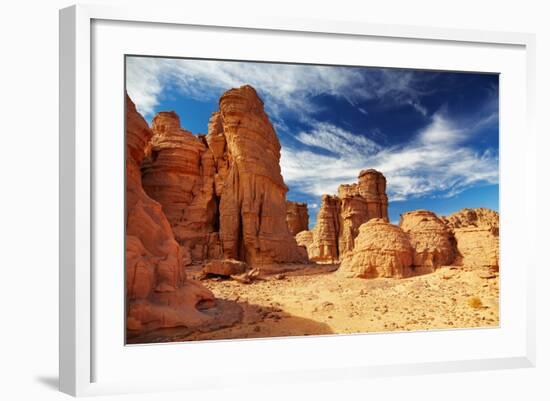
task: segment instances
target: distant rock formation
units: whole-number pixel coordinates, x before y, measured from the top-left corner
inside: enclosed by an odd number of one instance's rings
[[[308,248],[313,245],[313,235],[312,231],[305,230],[295,235],[295,238],[297,242],[298,246],[303,247],[306,251],[308,255],[310,255],[314,252]]]
[[[492,210],[484,208],[476,208],[472,209],[463,209],[442,219],[452,232],[456,241],[457,251],[458,251],[456,263],[466,266],[483,266],[491,268],[495,270],[499,270],[499,214]]]
[[[456,254],[456,245],[453,235],[450,230],[443,221],[435,213],[425,210],[415,210],[401,215],[400,226],[403,231],[407,234],[414,251],[414,255],[413,266],[422,266],[435,268],[441,266],[450,264],[454,261]]]
[[[214,304],[214,295],[200,284],[186,278],[185,267],[191,260],[188,250],[175,240],[170,224],[163,212],[161,205],[149,197],[143,189],[140,168],[140,164],[144,158],[147,145],[153,134],[131,100],[126,95],[126,255],[127,328],[129,332],[137,334],[154,329],[180,326],[197,327],[206,324],[211,318],[197,309],[198,305],[202,307]]]
[[[360,171],[357,183],[340,185],[337,196],[331,195],[323,195],[316,225],[311,232],[312,242],[307,248],[310,260],[329,263],[334,263],[342,259],[345,254],[354,248],[354,241],[359,232],[359,227],[370,219],[379,218],[388,221],[388,199],[386,193],[386,180],[383,174],[373,169]]]
[[[402,278],[410,275],[414,256],[414,252],[407,236],[400,227],[390,224],[385,219],[375,218],[360,226],[358,235],[355,240],[355,245],[353,251],[346,253],[338,271],[347,277],[371,278],[380,277],[389,277]]]
[[[307,204],[299,202],[287,201],[286,204],[286,219],[288,228],[292,236],[294,236],[300,232],[308,229],[309,225],[309,218]]]
[[[388,221],[388,199],[386,193],[386,180],[383,174],[373,169],[368,169],[360,172],[358,178],[358,183],[349,185],[340,185],[338,192],[338,196],[340,200],[340,229],[338,237],[339,249],[339,255],[342,256],[347,252],[352,250],[354,246],[354,239],[357,237],[359,228],[362,224],[373,218],[381,218]]]
[[[181,128],[178,116],[173,112],[161,112],[153,120],[152,129],[154,134],[148,146],[148,156],[142,164],[143,181],[145,189],[150,196],[161,204],[179,243],[190,249],[193,261],[200,262],[211,259],[234,259],[247,262],[251,266],[307,261],[307,253],[299,246],[287,227],[286,187],[280,169],[280,143],[256,92],[251,86],[245,86],[225,92],[220,99],[220,110],[212,114],[208,127],[208,135],[195,136]]]
[[[321,205],[317,217],[317,221],[315,227],[311,232],[312,242],[307,248],[308,255],[309,259],[316,262],[329,263],[336,263],[339,258],[338,239],[340,228],[340,200],[337,196],[323,195],[321,201]]]

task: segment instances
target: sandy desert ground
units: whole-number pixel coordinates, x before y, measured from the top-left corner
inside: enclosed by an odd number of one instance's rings
[[[499,274],[482,268],[470,268],[462,266],[444,266],[432,273],[402,279],[380,278],[365,280],[341,277],[336,270],[338,265],[309,265],[278,267],[279,271],[287,269],[291,271],[280,273],[266,269],[259,280],[245,284],[229,279],[212,277],[201,282],[215,294],[216,298],[225,300],[240,306],[241,312],[233,305],[223,305],[233,312],[233,317],[239,321],[232,326],[212,331],[190,333],[184,329],[160,330],[149,334],[140,341],[157,342],[199,340],[209,340],[290,336],[426,330],[483,327],[499,327]],[[200,269],[196,267],[189,271],[190,276],[200,277]]]

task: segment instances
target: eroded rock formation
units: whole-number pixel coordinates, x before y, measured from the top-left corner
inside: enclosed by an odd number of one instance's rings
[[[153,329],[181,326],[194,327],[206,324],[211,318],[197,309],[202,307],[214,304],[214,297],[212,293],[197,282],[186,278],[185,267],[191,260],[187,249],[179,245],[175,239],[169,222],[163,212],[161,205],[149,197],[143,190],[140,165],[144,158],[147,145],[153,134],[142,117],[136,110],[132,101],[126,96],[126,271],[127,311],[127,328],[130,333],[138,334]]]
[[[499,268],[499,214],[492,210],[484,208],[477,208],[473,209],[463,209],[444,218],[443,219],[455,237],[458,254],[455,263],[467,266],[483,266],[498,270]]]
[[[418,210],[401,214],[400,227],[407,235],[414,250],[414,255],[413,266],[437,267],[451,264],[454,260],[456,253],[456,246],[454,238],[448,227],[435,213],[425,210]]]
[[[340,200],[340,229],[338,237],[339,247],[339,256],[343,257],[345,253],[351,251],[354,246],[354,239],[357,237],[359,228],[362,224],[373,218],[377,218],[388,219],[388,199],[386,193],[386,180],[383,174],[373,169],[367,169],[360,172],[358,178],[358,182],[350,185],[340,185],[338,192],[338,196]]]
[[[402,278],[410,275],[413,261],[413,249],[407,236],[400,227],[390,224],[385,219],[375,218],[360,226],[358,235],[355,240],[354,250],[345,255],[338,271],[347,277],[373,278],[378,277],[389,277]]]
[[[315,226],[311,233],[312,242],[307,246],[308,256],[310,260],[325,263],[333,263],[337,262],[339,257],[338,238],[340,227],[340,200],[337,196],[323,195],[321,201],[321,205],[317,217],[317,221]]]
[[[291,234],[294,236],[300,232],[308,229],[309,225],[309,218],[307,204],[299,202],[287,201],[286,204],[286,219],[288,228]]]
[[[359,172],[358,183],[339,185],[337,196],[329,195],[323,195],[316,225],[311,232],[311,243],[307,248],[310,260],[331,263],[339,261],[354,248],[354,241],[359,232],[359,226],[373,218],[378,218],[388,221],[388,199],[386,193],[386,181],[384,176],[376,170],[370,169]]]
[[[142,164],[143,182],[146,192],[161,204],[179,243],[190,249],[193,261],[199,262],[211,259],[234,259],[244,261],[252,266],[278,263],[307,261],[307,254],[299,247],[287,227],[286,187],[280,169],[280,142],[264,110],[262,101],[250,85],[226,91],[220,99],[220,110],[210,117],[207,136],[196,136],[181,128],[178,116],[173,112],[161,112],[153,119],[152,130],[154,135],[150,141],[147,157]]]
[[[214,191],[215,162],[213,156],[204,139],[193,135],[180,127],[179,117],[173,112],[161,112],[156,115],[152,123],[153,136],[149,144],[148,155],[142,164],[143,187],[148,194],[162,205],[163,210],[171,225],[177,241],[190,249],[193,260],[221,257],[221,249],[216,231],[218,207]]]
[[[222,180],[219,211],[220,225],[220,237],[225,258],[231,258],[245,261],[252,266],[277,263],[306,261],[307,257],[288,230],[286,220],[286,194],[288,190],[283,180],[280,168],[280,144],[276,134],[264,110],[262,102],[251,85],[226,91],[220,99],[220,114],[216,118],[221,119],[215,129],[223,128],[224,144],[228,168],[217,178]]]

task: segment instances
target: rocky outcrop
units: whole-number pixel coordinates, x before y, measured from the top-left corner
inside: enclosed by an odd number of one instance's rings
[[[279,263],[307,261],[307,254],[298,245],[287,227],[286,187],[280,169],[280,143],[255,90],[248,85],[226,92],[220,99],[220,110],[212,114],[208,127],[208,136],[196,136],[181,128],[178,116],[173,112],[161,112],[153,119],[152,130],[154,134],[149,143],[146,157],[142,164],[143,185],[147,193],[161,205],[170,223],[178,243],[189,249],[193,261],[198,262],[211,259],[234,259],[247,262],[252,266]],[[296,229],[303,229],[303,212],[300,205]]]
[[[388,219],[388,199],[386,193],[386,180],[383,174],[373,169],[367,169],[360,172],[358,178],[358,182],[350,185],[341,185],[338,190],[338,196],[341,202],[340,213],[339,252],[341,257],[347,252],[352,250],[354,246],[354,239],[357,237],[359,228],[362,224],[373,218],[377,218]]]
[[[145,156],[145,149],[153,134],[130,99],[126,97],[126,255],[127,330],[131,334],[137,334],[158,328],[164,328],[180,326],[197,327],[206,324],[212,318],[198,310],[198,305],[202,307],[214,304],[214,297],[212,293],[197,282],[186,278],[185,267],[191,260],[189,252],[176,241],[169,222],[164,213],[160,204],[149,197],[143,189],[140,169],[140,165]]]
[[[430,211],[424,210],[418,210],[401,214],[400,227],[407,235],[414,251],[414,256],[413,265],[435,268],[441,266],[450,264],[454,261],[456,254],[456,245],[453,235],[444,222],[437,215]]]
[[[340,185],[338,189],[338,195],[323,195],[320,209],[317,218],[316,226],[312,231],[312,243],[307,248],[310,260],[321,262],[333,263],[340,260],[354,248],[354,242],[359,232],[359,227],[370,219],[379,218],[388,221],[388,199],[386,193],[386,180],[382,173],[372,169],[360,171],[357,183]]]
[[[149,144],[148,155],[142,164],[143,187],[148,194],[162,205],[163,210],[171,225],[177,241],[190,249],[193,260],[221,257],[221,248],[216,230],[218,207],[214,191],[215,160],[203,137],[198,137],[181,128],[179,118],[175,112],[161,112],[154,117],[152,125],[153,136]]]
[[[286,219],[288,228],[291,234],[294,236],[300,232],[309,229],[309,218],[307,204],[299,202],[287,201],[286,204]]]
[[[407,236],[400,227],[390,224],[385,219],[374,218],[360,226],[358,235],[355,240],[354,249],[345,255],[338,271],[347,277],[371,278],[380,277],[389,277],[402,278],[410,275],[413,261],[413,250]]]
[[[455,263],[470,267],[475,266],[489,267],[495,270],[499,270],[499,216],[497,212],[484,208],[477,208],[473,209],[463,209],[444,218],[443,219],[455,237],[457,249],[457,257]]]
[[[219,140],[218,146],[221,150],[220,130],[222,129],[225,140],[223,157],[220,152],[214,154],[215,161],[221,157],[228,162],[226,170],[218,173],[217,181],[223,181],[215,187],[220,187],[219,228],[224,257],[245,261],[252,266],[289,262],[304,262],[307,257],[288,230],[286,220],[286,194],[288,190],[283,180],[280,168],[280,144],[274,129],[264,111],[263,104],[256,92],[251,86],[244,86],[237,89],[232,89],[224,93],[220,100],[220,113],[212,118],[211,125],[213,132],[207,136],[207,143],[214,143]]]
[[[321,205],[317,217],[317,224],[311,232],[312,236],[312,242],[307,248],[309,259],[316,262],[327,263],[333,263],[337,262],[339,257],[338,238],[340,227],[340,200],[337,196],[323,195],[321,201]]]

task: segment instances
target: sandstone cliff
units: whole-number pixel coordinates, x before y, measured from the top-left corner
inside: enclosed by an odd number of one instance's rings
[[[306,203],[287,201],[286,204],[286,219],[288,228],[291,234],[294,236],[300,232],[308,229],[309,225],[309,218],[307,205]]]
[[[297,243],[287,227],[286,187],[280,169],[280,143],[264,109],[262,101],[252,87],[244,86],[224,93],[220,99],[220,110],[212,114],[208,127],[208,136],[196,136],[181,128],[178,116],[173,112],[161,112],[153,119],[152,130],[154,134],[147,147],[147,156],[142,164],[143,184],[147,193],[161,204],[178,242],[190,250],[193,261],[200,262],[211,259],[234,259],[247,262],[251,266],[290,262],[307,262],[307,254]],[[299,210],[300,219],[295,229],[307,228],[307,209],[305,220]]]
[[[414,255],[413,266],[437,267],[450,264],[454,261],[456,254],[456,247],[455,240],[452,233],[442,220],[437,215],[430,211],[424,210],[418,210],[401,214],[400,228],[407,234],[414,251]]]
[[[466,266],[483,266],[498,270],[499,268],[499,213],[485,208],[476,208],[474,209],[463,209],[444,218],[444,220],[456,239],[457,252],[457,260],[454,262]]]
[[[126,96],[126,257],[127,330],[135,334],[154,329],[180,326],[195,327],[206,323],[212,318],[200,312],[197,307],[211,306],[214,302],[213,294],[197,282],[186,279],[185,266],[191,261],[186,247],[181,247],[175,239],[169,222],[163,213],[161,205],[149,197],[143,189],[140,168],[140,164],[144,158],[147,145],[153,134],[142,117],[136,110],[132,101]]]
[[[246,261],[251,266],[277,263],[306,261],[307,257],[288,230],[286,220],[286,194],[288,190],[283,180],[280,168],[280,143],[273,127],[264,111],[263,104],[256,92],[250,85],[236,89],[232,89],[224,93],[220,100],[220,110],[219,117],[225,140],[224,150],[228,168],[220,177],[223,181],[221,187],[219,212],[220,224],[219,228],[224,257]]]
[[[143,187],[148,194],[162,205],[163,210],[171,225],[177,241],[190,249],[193,260],[222,257],[218,238],[215,234],[218,209],[217,200],[214,193],[214,176],[215,170],[213,154],[202,139],[180,128],[180,118],[173,112],[161,112],[154,117],[152,125],[153,136],[149,144],[148,155],[142,164]]]
[[[378,277],[391,277],[402,278],[410,275],[413,261],[413,249],[406,234],[397,226],[391,224],[383,219],[375,218],[360,226],[353,251],[345,255],[338,271],[347,277],[373,278]]]

